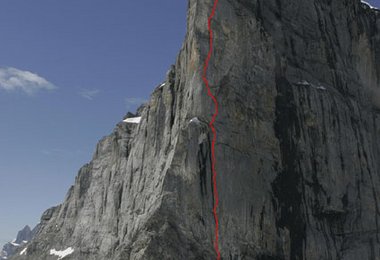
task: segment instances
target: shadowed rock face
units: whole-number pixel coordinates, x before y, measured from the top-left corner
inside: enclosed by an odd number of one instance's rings
[[[215,47],[208,76],[220,105],[220,113],[216,122],[218,137],[216,148],[219,193],[220,245],[223,259],[380,259],[379,213],[380,185],[380,12],[369,8],[357,0],[220,0],[213,26]],[[45,213],[37,236],[28,246],[27,254],[11,259],[58,259],[49,255],[50,249],[63,250],[72,246],[75,251],[64,259],[215,259],[213,248],[214,222],[212,212],[213,205],[210,160],[210,131],[207,124],[213,112],[213,103],[206,94],[200,77],[202,65],[208,50],[207,17],[212,4],[211,0],[189,0],[187,36],[176,62],[169,72],[165,84],[155,89],[150,100],[137,114],[142,117],[140,124],[119,123],[112,134],[99,142],[92,161],[81,169],[63,204]]]

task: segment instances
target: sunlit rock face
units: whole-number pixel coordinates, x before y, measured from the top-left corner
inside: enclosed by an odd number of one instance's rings
[[[2,251],[0,251],[0,260],[6,260],[10,258],[12,256],[18,251],[25,246],[28,242],[32,240],[33,237],[37,230],[37,228],[36,228],[32,230],[28,225],[23,228],[23,229],[19,231],[16,238],[10,242],[4,245]]]
[[[380,189],[380,12],[357,0],[288,0],[220,0],[214,22],[214,50],[207,75],[220,106],[215,126],[218,134],[216,148],[219,199],[220,245],[222,259],[380,259],[379,215]],[[58,259],[49,252],[72,251],[63,259],[110,260],[141,259],[213,259],[214,220],[212,213],[213,203],[210,160],[211,133],[208,124],[213,112],[213,102],[206,94],[201,77],[202,65],[208,50],[207,19],[213,0],[189,0],[188,31],[182,48],[175,63],[168,73],[165,81],[154,90],[149,101],[135,114],[131,113],[118,124],[113,133],[100,141],[92,160],[82,168],[62,204],[44,213],[37,236],[28,245],[26,253],[12,258],[29,260]]]

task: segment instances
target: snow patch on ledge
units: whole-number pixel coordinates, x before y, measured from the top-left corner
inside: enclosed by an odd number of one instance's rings
[[[314,88],[317,88],[315,89],[322,90],[327,90],[326,87],[325,87],[321,85],[318,86]]]
[[[300,82],[294,83],[298,86],[305,87],[310,87],[314,88],[318,90],[326,91],[328,89],[320,84],[316,85],[315,85],[305,80],[301,80],[303,81],[298,81]]]
[[[296,85],[303,86],[311,86],[311,84],[307,81],[306,80],[303,80],[298,82],[297,81]]]
[[[20,253],[20,255],[26,255],[27,253],[27,247],[25,247]]]
[[[128,118],[124,120],[123,121],[123,122],[128,123],[139,124],[141,120],[141,117],[134,117],[132,118]]]
[[[60,260],[69,255],[73,253],[74,251],[75,250],[71,247],[70,247],[66,249],[61,251],[56,251],[58,250],[52,249],[50,251],[50,255],[53,255],[58,256],[58,260]]]
[[[200,119],[199,121],[198,117],[196,117],[192,118],[189,122],[189,123],[193,123],[198,124],[200,123]]]

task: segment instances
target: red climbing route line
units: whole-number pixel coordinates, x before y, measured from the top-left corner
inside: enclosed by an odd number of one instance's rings
[[[217,212],[219,201],[217,186],[217,182],[216,178],[217,176],[216,165],[215,150],[215,146],[217,135],[216,130],[214,126],[214,123],[218,114],[218,103],[216,97],[212,94],[207,76],[207,72],[210,60],[212,55],[213,49],[213,32],[211,27],[213,18],[215,14],[218,3],[218,0],[214,0],[214,3],[211,12],[210,16],[208,18],[209,43],[209,51],[206,59],[204,63],[203,72],[202,78],[205,84],[207,91],[208,96],[211,98],[214,104],[215,111],[214,112],[211,120],[209,124],[213,135],[211,147],[211,161],[212,171],[213,193],[214,203],[213,208],[213,212],[215,223],[215,233],[214,248],[217,255],[217,260],[221,260],[221,255],[219,249],[219,221]]]

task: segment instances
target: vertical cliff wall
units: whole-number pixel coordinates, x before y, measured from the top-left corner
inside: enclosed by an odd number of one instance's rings
[[[218,134],[216,149],[219,193],[220,247],[223,259],[380,259],[379,217],[380,183],[380,13],[357,0],[220,0],[214,22],[214,52],[207,75],[220,105],[220,113],[215,124]],[[64,259],[215,259],[213,247],[214,220],[212,214],[213,203],[210,160],[210,132],[208,125],[214,105],[206,94],[201,77],[202,65],[208,50],[207,18],[212,5],[212,0],[189,0],[188,29],[185,41],[175,64],[168,73],[165,82],[154,90],[150,100],[138,113],[142,120],[139,124],[119,123],[112,134],[99,142],[92,161],[81,169],[64,202],[43,214],[40,231],[24,252],[13,259],[57,259],[56,250],[70,252]]]

